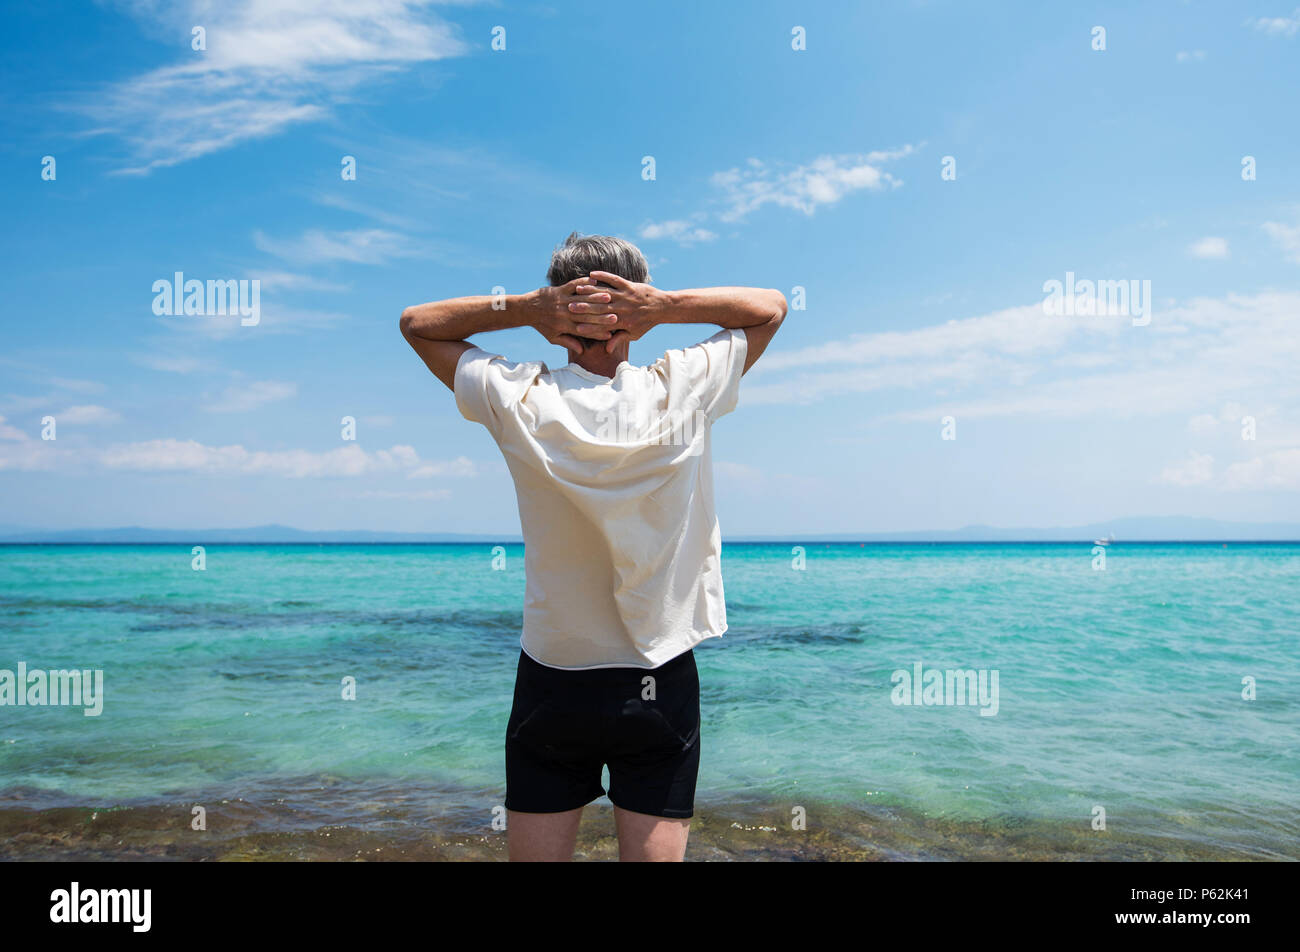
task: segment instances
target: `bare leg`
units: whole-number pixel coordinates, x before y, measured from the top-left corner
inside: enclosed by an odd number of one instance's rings
[[[614,810],[621,862],[683,862],[690,826],[690,819],[679,819],[648,815],[625,810],[616,806]]]
[[[507,827],[509,858],[511,862],[568,862],[572,860],[583,809],[579,807],[573,810],[556,813],[528,813],[507,811]]]

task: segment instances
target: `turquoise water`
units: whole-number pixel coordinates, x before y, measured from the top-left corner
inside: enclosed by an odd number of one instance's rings
[[[1116,850],[1128,835],[1199,846],[1210,855],[1297,857],[1296,795],[1300,761],[1300,544],[1117,544],[1096,572],[1090,544],[806,545],[806,569],[794,570],[790,544],[732,544],[723,549],[730,632],[697,648],[705,732],[698,796],[700,810],[782,818],[801,805],[810,816],[863,817],[965,830],[1030,827],[1047,856],[1055,838],[1086,836],[1098,805]],[[502,745],[516,661],[524,586],[522,546],[507,546],[506,569],[493,571],[491,545],[210,546],[205,571],[194,571],[184,546],[0,546],[0,669],[103,669],[106,699],[99,718],[65,707],[0,707],[0,800],[36,812],[57,807],[168,804],[215,797],[256,803],[275,828],[274,803],[320,824],[356,824],[360,798],[405,805],[385,820],[390,831],[406,822],[473,830],[504,797]],[[982,717],[978,705],[895,705],[891,674],[919,663],[928,668],[997,671],[998,713]],[[343,677],[356,678],[356,701],[341,699]],[[1246,677],[1255,679],[1256,699],[1241,697]]]

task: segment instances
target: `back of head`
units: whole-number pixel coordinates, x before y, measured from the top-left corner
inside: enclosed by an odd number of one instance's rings
[[[553,251],[546,278],[551,286],[559,286],[597,270],[616,274],[630,281],[644,283],[649,278],[647,261],[639,248],[624,239],[611,236],[597,235],[584,236],[575,231],[570,234],[562,245]],[[585,346],[597,345],[603,342],[586,338],[579,338]]]
[[[635,245],[621,238],[599,235],[582,235],[574,231],[566,239],[564,243],[553,252],[547,276],[550,286],[558,286],[597,270],[611,272],[633,282],[643,283],[648,280],[648,266],[644,255]]]

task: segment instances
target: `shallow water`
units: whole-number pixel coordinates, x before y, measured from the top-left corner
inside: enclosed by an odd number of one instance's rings
[[[1114,545],[1096,572],[1090,544],[806,545],[806,570],[793,569],[791,545],[728,545],[723,549],[730,632],[697,648],[704,719],[703,762],[690,856],[696,859],[1297,858],[1296,792],[1300,775],[1300,545]],[[192,571],[189,546],[0,546],[0,668],[103,669],[104,713],[91,718],[70,707],[0,707],[0,854],[8,857],[307,858],[488,858],[503,855],[503,838],[490,825],[504,792],[502,747],[524,595],[522,547],[508,546],[505,571],[493,571],[490,545],[372,546],[210,546],[205,572]],[[900,705],[891,676],[916,666],[997,672],[997,705]],[[584,822],[581,850],[592,858],[613,858],[611,808],[601,799]],[[208,809],[208,831],[189,830],[194,804]],[[343,677],[356,678],[357,700],[341,699]],[[807,830],[791,829],[796,807],[807,812]],[[1255,679],[1256,699],[1241,697],[1246,677]],[[1096,808],[1105,809],[1106,830],[1093,830]]]

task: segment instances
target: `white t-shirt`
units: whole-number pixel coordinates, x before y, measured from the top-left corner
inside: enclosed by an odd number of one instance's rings
[[[656,667],[727,629],[721,566],[721,540],[714,502],[710,445],[711,424],[736,407],[748,341],[743,330],[724,330],[698,345],[668,352],[648,368],[622,362],[611,380],[572,363],[552,372],[543,362],[513,363],[474,346],[461,356],[456,370],[454,394],[462,416],[486,426],[501,449],[515,483],[525,547],[526,596],[521,647],[534,660],[555,668]]]

